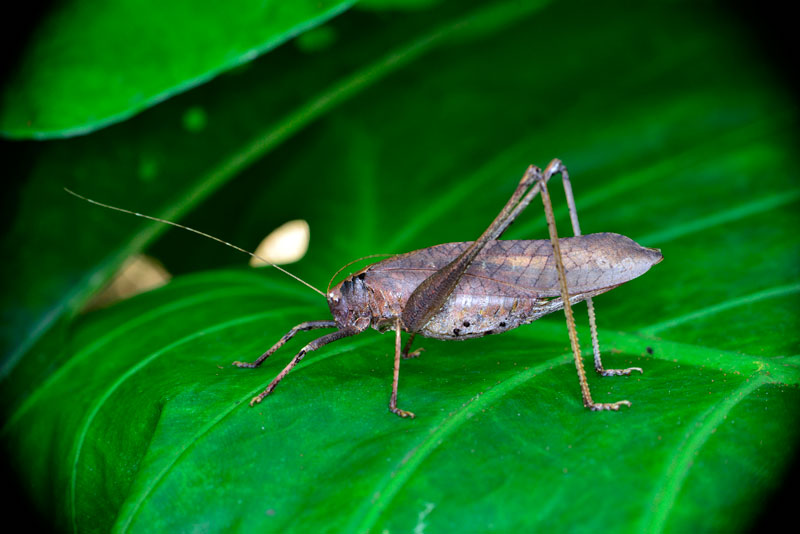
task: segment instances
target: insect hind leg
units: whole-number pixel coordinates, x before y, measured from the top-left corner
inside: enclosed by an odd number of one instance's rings
[[[546,181],[555,174],[560,173],[562,178],[562,182],[568,207],[573,233],[576,237],[582,235],[579,222],[573,193],[571,183],[567,169],[560,160],[554,159],[548,165],[543,173],[543,179]],[[629,376],[633,370],[643,373],[642,369],[638,367],[632,367],[624,369],[605,369],[602,362],[597,329],[596,314],[592,298],[590,297],[586,299],[589,319],[595,370],[602,376]]]
[[[559,286],[574,360],[578,374],[584,407],[593,411],[608,410],[618,410],[620,406],[625,405],[630,406],[630,402],[626,400],[609,403],[597,403],[593,401],[583,364],[575,323],[569,296],[566,277],[552,205],[546,183],[548,176],[540,174],[538,178],[553,252],[553,257],[558,277]],[[554,160],[545,171],[551,174],[557,172],[564,172],[559,167],[560,161]]]

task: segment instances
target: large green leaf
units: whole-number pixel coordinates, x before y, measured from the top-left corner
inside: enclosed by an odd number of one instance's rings
[[[379,16],[354,14],[318,31],[323,33],[270,54],[246,71],[233,73],[204,87],[172,99],[127,122],[84,137],[64,141],[21,145],[21,167],[28,172],[17,203],[8,194],[5,212],[13,215],[13,225],[2,241],[4,284],[0,297],[0,344],[3,348],[0,377],[8,376],[22,357],[49,331],[60,331],[76,311],[107,280],[125,258],[165,231],[164,225],[139,226],[134,220],[111,219],[63,194],[63,186],[118,204],[136,205],[139,210],[174,220],[196,207],[221,186],[325,113],[427,52],[454,39],[507,24],[539,7],[539,2],[518,4],[514,2],[462,10],[459,5],[436,11],[434,16],[393,16],[390,22]],[[257,216],[252,237],[245,237],[254,245],[262,236],[262,229],[282,223],[284,215],[270,206]],[[60,339],[50,336],[52,346],[36,351],[45,354],[57,349]],[[282,72],[282,84],[271,85],[275,72]],[[192,257],[181,252],[183,264]],[[12,383],[28,383],[13,377]],[[231,220],[220,216],[219,223]]]
[[[18,63],[18,68],[3,91],[0,119],[0,132],[7,137],[46,139],[84,134],[125,119],[163,100],[207,81],[222,72],[249,61],[308,28],[313,27],[348,7],[354,0],[294,1],[183,2],[131,1],[96,2],[76,0],[60,3],[40,24]],[[280,77],[274,72],[273,85]]]
[[[710,8],[602,6],[576,15],[568,3],[521,15],[509,3],[471,12],[453,8],[386,21],[381,15],[348,12],[329,28],[340,39],[331,48],[303,58],[310,81],[336,79],[325,67],[334,53],[356,67],[343,83],[316,92],[270,96],[241,88],[262,66],[185,95],[202,101],[209,120],[203,133],[180,133],[179,117],[196,102],[179,98],[101,136],[46,147],[38,173],[72,164],[89,174],[93,162],[101,173],[142,159],[166,172],[136,188],[77,179],[80,191],[143,211],[183,213],[205,196],[234,174],[239,175],[188,217],[188,222],[240,244],[255,243],[271,225],[302,215],[313,229],[310,253],[294,270],[321,288],[340,264],[365,254],[392,252],[477,237],[507,198],[527,164],[559,156],[570,168],[584,232],[615,231],[662,250],[666,259],[647,275],[596,299],[607,367],[641,365],[646,374],[629,378],[589,378],[597,401],[631,400],[634,406],[619,413],[587,413],[582,408],[563,323],[557,315],[501,336],[457,343],[420,340],[427,352],[403,365],[399,404],[419,416],[411,422],[387,414],[394,339],[370,332],[311,353],[264,403],[252,409],[246,404],[314,333],[301,334],[256,371],[229,367],[232,360],[254,358],[297,322],[329,317],[322,298],[277,273],[226,270],[183,276],[165,288],[70,323],[68,333],[52,332],[22,353],[3,380],[4,440],[36,505],[54,512],[56,524],[75,530],[156,530],[435,531],[536,530],[631,531],[744,530],[778,483],[797,442],[798,389],[798,200],[795,107],[730,19]],[[54,214],[52,237],[89,253],[86,265],[64,253],[49,252],[76,273],[133,250],[152,238],[153,228],[109,212],[46,198],[38,203]],[[268,125],[284,144],[250,153],[248,163],[212,181],[221,154],[243,154],[262,129],[245,120],[234,136],[242,102],[259,111],[282,105],[292,111],[281,129]],[[150,250],[176,272],[229,264],[238,258],[183,233],[171,232]],[[504,236],[513,239],[545,236],[536,203]],[[344,28],[369,28],[373,51],[349,45]],[[296,79],[297,52],[282,48],[269,56]],[[127,139],[136,152],[127,159],[98,156]],[[73,214],[96,225],[65,234],[62,217]],[[25,281],[58,288],[45,270],[35,270]],[[99,241],[117,233],[127,239],[102,255]],[[22,191],[32,199],[51,183],[40,178]],[[119,183],[136,184],[139,166]],[[172,181],[184,164],[189,178]],[[298,136],[297,127],[323,117]],[[569,228],[561,208],[560,230]],[[227,108],[234,119],[220,122]]]

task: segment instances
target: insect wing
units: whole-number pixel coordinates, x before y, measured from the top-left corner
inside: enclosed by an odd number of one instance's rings
[[[559,297],[558,279],[551,245],[548,240],[499,240],[490,243],[481,251],[464,274],[452,295],[500,296],[516,298]],[[661,260],[661,251],[640,246],[628,237],[611,233],[600,233],[561,239],[560,243],[571,294],[610,289],[644,274],[650,267]],[[441,244],[394,257],[369,267],[365,275],[376,286],[405,298],[426,278],[449,263],[469,246],[470,242]]]

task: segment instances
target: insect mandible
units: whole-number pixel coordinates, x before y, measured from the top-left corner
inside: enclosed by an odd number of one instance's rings
[[[529,166],[512,196],[491,224],[476,241],[442,244],[395,256],[371,265],[352,275],[324,293],[294,275],[246,250],[194,229],[169,221],[108,205],[68,192],[93,204],[189,230],[251,255],[278,269],[325,296],[334,320],[307,321],[296,326],[253,362],[232,362],[237,367],[256,368],[300,331],[331,328],[336,330],[314,340],[302,348],[262,392],[250,401],[251,406],[261,402],[308,353],[335,341],[358,334],[371,327],[381,332],[395,330],[394,368],[389,410],[398,416],[414,418],[414,413],[397,407],[400,360],[418,356],[420,351],[409,352],[416,335],[446,340],[461,340],[505,332],[563,308],[584,406],[591,410],[616,410],[631,403],[626,400],[609,403],[596,403],[592,398],[582,360],[572,307],[576,302],[587,301],[595,369],[602,376],[629,375],[634,371],[643,372],[641,368],[605,369],[602,364],[592,297],[608,291],[643,274],[663,259],[660,250],[641,246],[629,238],[613,233],[581,234],[568,169],[555,158],[545,169]],[[501,235],[537,194],[541,195],[549,232],[549,240],[499,240]],[[574,236],[559,239],[547,184],[554,174],[561,174]],[[411,334],[404,347],[401,342],[401,331]]]

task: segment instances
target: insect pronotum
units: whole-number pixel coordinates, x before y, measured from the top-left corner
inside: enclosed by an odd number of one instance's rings
[[[328,328],[336,330],[312,341],[302,348],[262,392],[250,401],[251,406],[261,402],[306,354],[337,340],[358,334],[371,327],[381,332],[395,330],[394,368],[389,410],[400,417],[414,417],[413,413],[397,407],[400,360],[418,356],[421,349],[409,352],[416,335],[447,340],[461,340],[505,332],[563,308],[584,406],[591,410],[616,410],[631,403],[626,400],[609,403],[596,403],[592,398],[582,360],[572,307],[576,302],[587,301],[595,369],[602,376],[629,375],[641,368],[605,369],[602,364],[592,297],[610,290],[645,273],[663,258],[659,249],[642,247],[629,238],[611,233],[581,235],[572,189],[566,167],[555,158],[544,170],[529,166],[512,196],[491,224],[476,241],[442,244],[395,256],[371,265],[352,275],[324,293],[280,267],[273,266],[326,297],[334,320],[307,321],[296,326],[253,362],[232,362],[237,367],[256,368],[300,331]],[[501,235],[537,194],[541,194],[549,232],[549,240],[498,240]],[[547,183],[554,174],[561,174],[574,236],[559,240]],[[194,229],[172,222],[100,203],[67,190],[71,194],[96,205],[172,225],[204,236],[256,257],[253,253]],[[410,333],[406,346],[401,345],[401,330]]]

